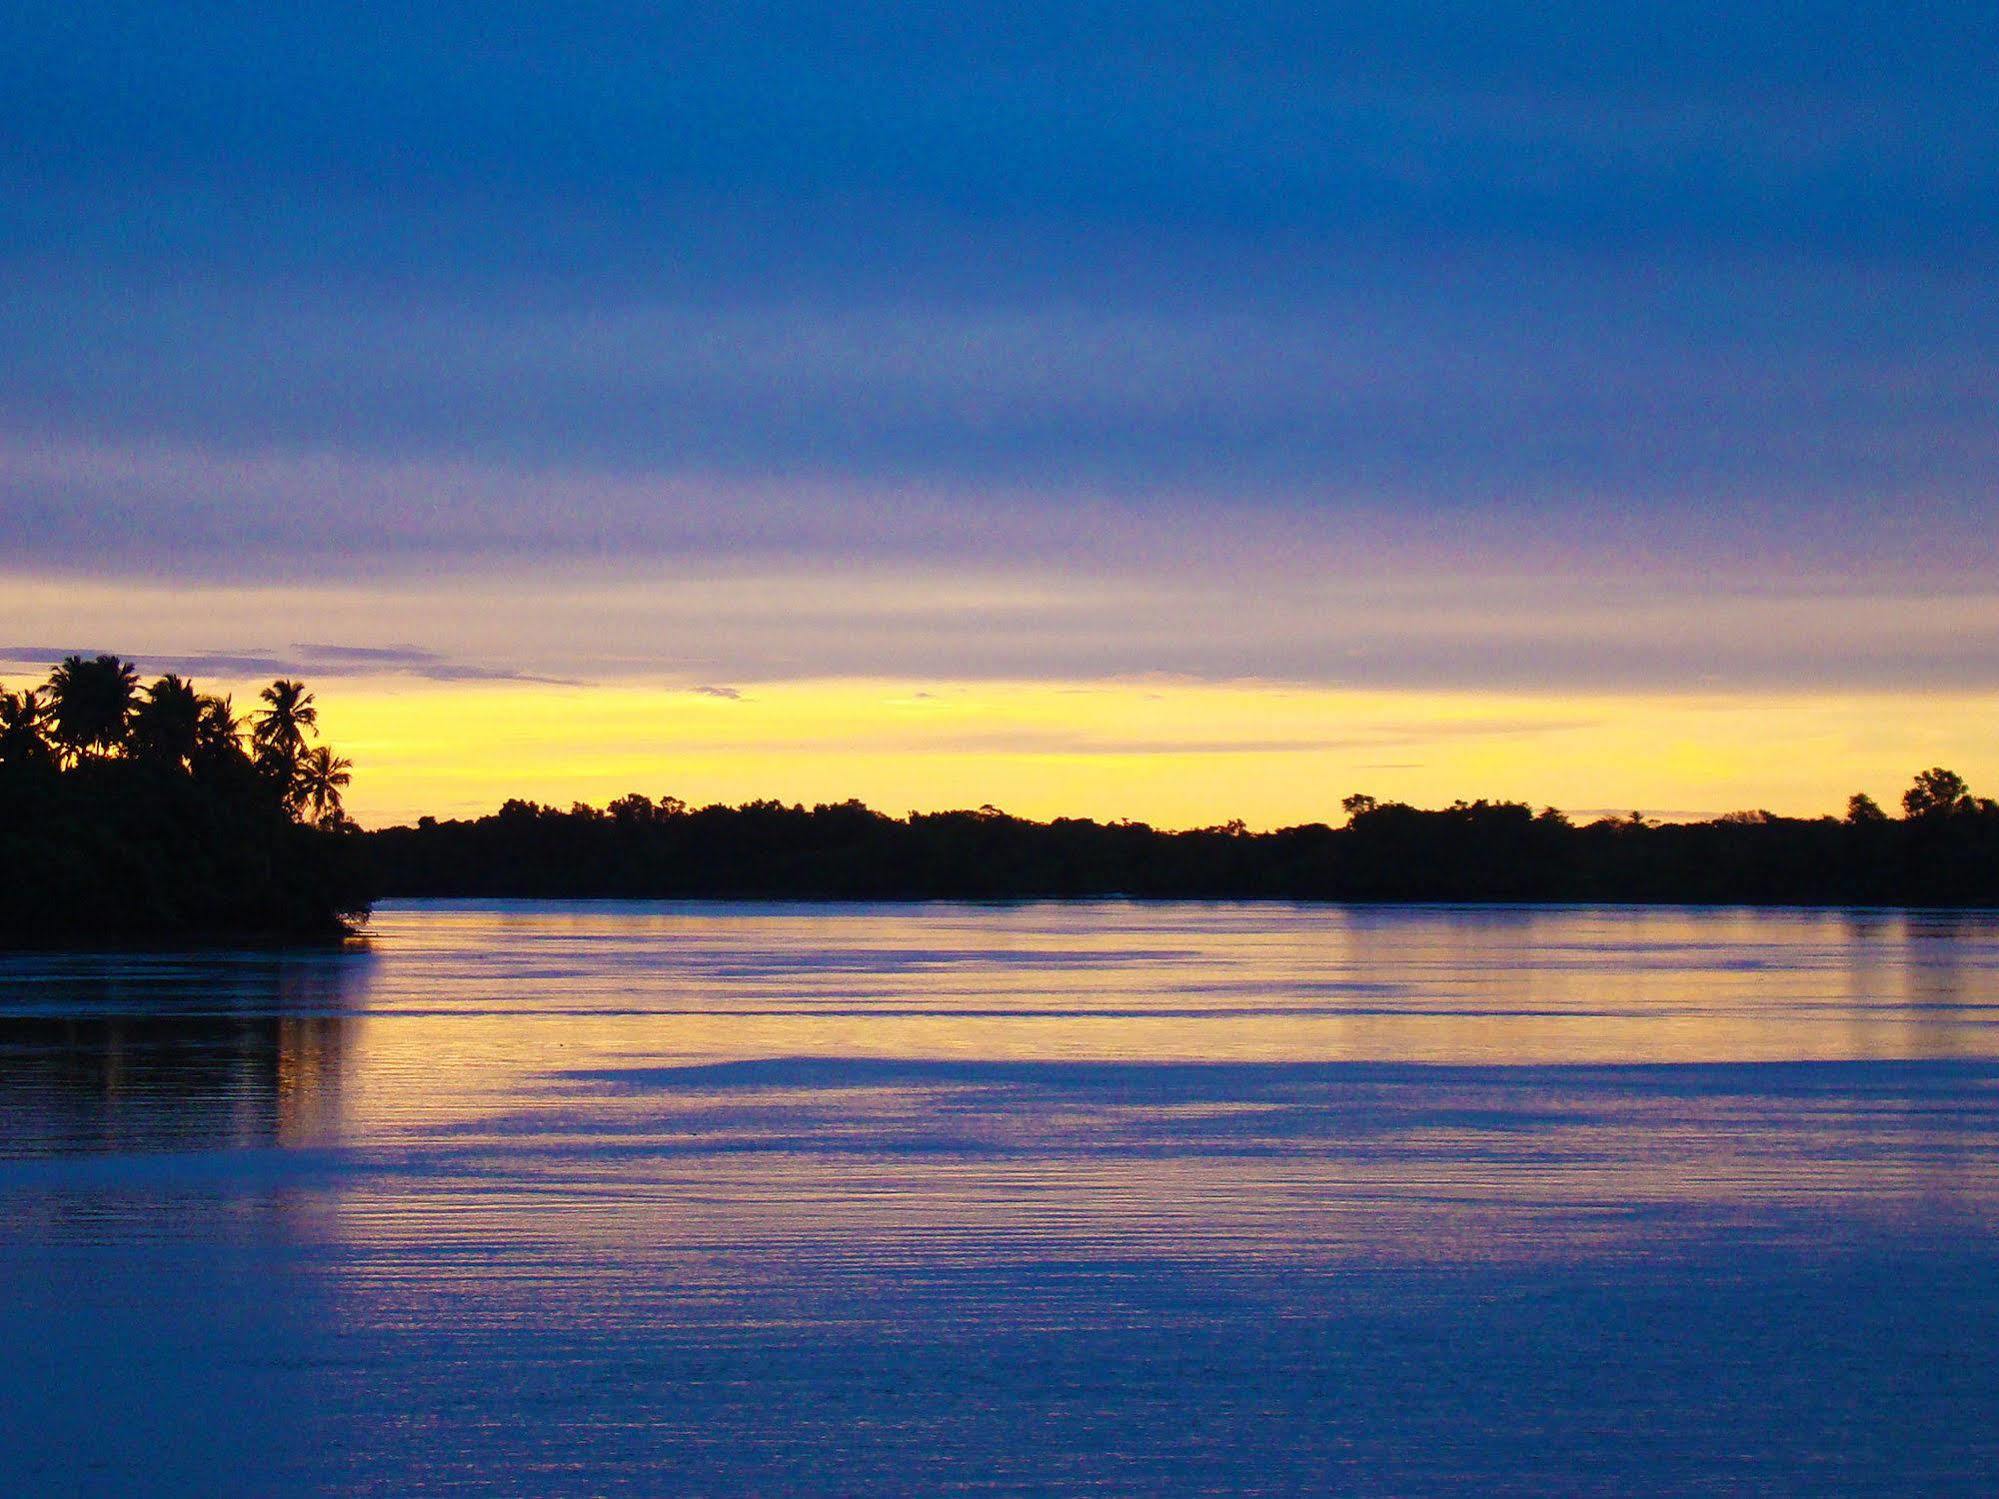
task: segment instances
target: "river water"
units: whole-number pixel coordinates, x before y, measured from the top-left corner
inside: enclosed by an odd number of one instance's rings
[[[0,1493],[1826,1493],[1991,1494],[1999,1481],[1999,916],[1943,913],[1298,907],[1220,904],[802,905],[404,903],[378,911],[365,949],[336,953],[0,955]]]

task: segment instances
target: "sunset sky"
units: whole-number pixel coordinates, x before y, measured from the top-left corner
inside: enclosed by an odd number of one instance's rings
[[[24,685],[69,650],[112,650],[246,694],[274,674],[305,675],[356,774],[349,805],[364,823],[640,791],[692,800],[864,798],[888,811],[968,805],[1187,824],[1335,819],[1347,791],[1426,802],[1499,795],[1589,812],[1833,811],[1860,788],[1888,802],[1921,766],[1951,764],[1989,795],[1999,784],[1999,14],[1990,5],[1501,3],[1392,6],[416,6],[43,5],[10,5],[0,90],[0,683]]]

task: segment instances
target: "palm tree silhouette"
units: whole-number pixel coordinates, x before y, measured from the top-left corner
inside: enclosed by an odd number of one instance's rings
[[[340,792],[353,778],[354,761],[341,757],[321,744],[302,754],[292,781],[292,792],[298,804],[312,814],[312,820],[322,827],[336,827],[340,821]]]
[[[39,689],[30,688],[18,693],[0,692],[0,765],[48,764],[54,759],[54,750],[45,734],[49,709]]]
[[[120,746],[127,738],[128,720],[138,686],[137,671],[116,655],[100,654],[89,661],[78,655],[67,656],[48,678],[55,742],[77,762],[96,753],[106,753]]]
[[[261,692],[261,700],[268,705],[256,718],[252,734],[258,746],[267,746],[289,756],[294,756],[303,749],[305,732],[317,730],[317,714],[313,696],[301,682],[279,678]]]
[[[320,745],[305,752],[297,765],[292,788],[297,804],[310,812],[314,822],[321,827],[336,827],[342,815],[342,789],[351,783],[351,762],[346,758],[335,756],[329,747]]]
[[[196,746],[199,756],[206,761],[220,761],[242,754],[241,736],[243,724],[234,713],[230,696],[203,695],[200,699],[196,735]]]
[[[259,694],[266,707],[254,718],[251,730],[259,764],[281,788],[287,804],[297,808],[296,779],[307,731],[317,731],[317,713],[313,697],[301,682],[279,678]]]
[[[190,682],[170,672],[145,690],[145,697],[133,713],[131,739],[135,753],[157,762],[179,766],[191,763],[198,749],[201,727],[202,699]]]
[[[141,685],[135,666],[117,655],[66,655],[38,688],[0,690],[0,950],[17,943],[93,946],[130,937],[197,943],[265,936],[287,940],[345,937],[369,903],[365,850],[341,805],[352,767],[328,747],[306,748],[318,731],[312,695],[297,681],[273,681],[258,705],[254,739],[229,700],[169,671]]]

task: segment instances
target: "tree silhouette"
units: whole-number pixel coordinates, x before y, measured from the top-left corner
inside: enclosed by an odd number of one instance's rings
[[[191,764],[199,746],[203,699],[188,681],[170,672],[148,687],[132,716],[131,747],[138,757],[158,763],[180,766]]]
[[[87,661],[79,655],[67,656],[48,678],[55,741],[74,761],[109,752],[124,744],[138,684],[137,670],[116,655],[101,654]]]
[[[256,716],[253,733],[256,744],[294,757],[303,748],[306,731],[316,732],[318,719],[314,698],[301,682],[279,678],[261,692],[260,698],[268,706]]]
[[[250,757],[229,698],[202,694],[190,681],[169,672],[140,691],[135,670],[118,656],[66,657],[43,688],[0,695],[0,941],[57,943],[139,939],[339,938],[370,904],[365,848],[341,810],[341,790],[350,782],[350,764],[322,745],[307,752],[301,742],[316,720],[310,695],[299,683],[275,682],[259,723],[265,767]]]
[[[289,805],[297,808],[296,782],[307,733],[317,730],[317,712],[313,697],[301,682],[279,678],[259,694],[266,707],[254,717],[251,731],[259,765],[280,788]]]
[[[1956,773],[1939,766],[1918,773],[1902,800],[1905,815],[1911,818],[1927,819],[1952,815],[1970,809],[1973,805],[1966,782]]]
[[[334,755],[328,746],[320,745],[305,751],[299,760],[293,785],[297,805],[309,811],[315,824],[324,828],[338,827],[342,817],[342,790],[351,783],[351,761]]]
[[[1887,815],[1872,797],[1863,792],[1854,794],[1848,801],[1846,821],[1851,824],[1877,824],[1887,821]]]
[[[47,737],[48,706],[39,689],[30,688],[18,693],[0,692],[0,765],[45,765],[54,763],[54,750]]]
[[[1092,897],[1303,900],[1999,906],[1999,804],[1969,797],[1947,818],[1791,817],[1757,809],[1692,823],[1623,815],[1579,825],[1558,812],[1510,802],[1464,801],[1439,809],[1354,798],[1344,828],[1315,823],[1260,833],[1232,823],[1175,832],[1133,823],[1063,817],[1043,824],[984,808],[889,817],[856,802],[795,807],[768,800],[698,807],[633,794],[603,810],[508,800],[496,814],[470,821],[430,819],[362,835],[384,895],[690,898],[1022,899]]]
[[[234,713],[231,699],[227,696],[203,695],[200,700],[196,736],[196,751],[199,762],[211,765],[238,759],[242,754],[242,723]]]

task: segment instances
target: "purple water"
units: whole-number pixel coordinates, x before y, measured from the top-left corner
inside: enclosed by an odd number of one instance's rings
[[[380,911],[362,953],[0,956],[0,1493],[1135,1493],[1965,1493],[1999,1487],[1999,920],[1946,914],[1618,910],[1342,910],[1234,905],[820,906],[401,904]]]

